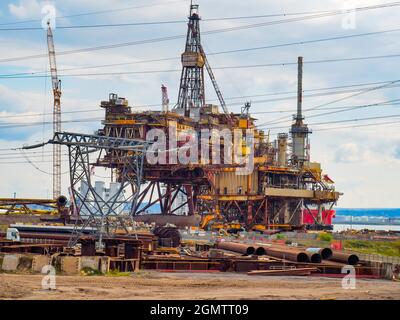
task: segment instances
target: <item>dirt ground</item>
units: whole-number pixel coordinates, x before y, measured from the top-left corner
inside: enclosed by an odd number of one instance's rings
[[[0,274],[0,299],[21,299],[25,300],[48,299],[62,300],[103,299],[198,299],[339,299],[389,299],[400,300],[400,282],[371,279],[357,279],[356,289],[343,289],[341,285],[341,279],[320,277],[281,277],[249,276],[245,274],[223,273],[204,274],[194,273],[163,273],[151,271],[143,271],[129,276],[120,277],[110,276],[56,276],[56,290],[50,291],[41,289],[42,275]]]

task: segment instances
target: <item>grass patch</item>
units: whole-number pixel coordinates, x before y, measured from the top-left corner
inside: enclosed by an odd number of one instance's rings
[[[391,242],[385,241],[380,241],[358,240],[343,240],[344,248],[346,249],[362,253],[369,254],[376,254],[388,256],[393,256],[400,257],[400,240]]]
[[[89,267],[84,267],[86,268],[81,269],[80,274],[84,276],[100,276],[104,274],[101,271],[93,269]]]
[[[333,240],[333,235],[328,233],[323,232],[319,234],[319,240],[323,241],[330,242]]]
[[[282,240],[286,238],[285,235],[281,234],[277,234],[276,237],[277,240]]]
[[[131,272],[121,272],[117,270],[111,270],[105,274],[108,276],[115,277],[119,277],[130,276],[131,274]]]

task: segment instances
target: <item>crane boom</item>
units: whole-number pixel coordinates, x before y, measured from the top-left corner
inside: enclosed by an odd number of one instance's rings
[[[233,121],[228,110],[224,99],[220,90],[217,82],[207,58],[205,53],[201,44],[200,43],[199,47],[205,63],[206,68],[216,93],[223,111],[226,115],[229,122]]]
[[[54,99],[53,110],[53,134],[57,132],[61,132],[61,81],[58,79],[54,41],[53,35],[50,24],[48,21],[47,39],[49,59],[51,76],[52,86]],[[54,144],[53,147],[53,198],[56,199],[61,195],[61,146]]]

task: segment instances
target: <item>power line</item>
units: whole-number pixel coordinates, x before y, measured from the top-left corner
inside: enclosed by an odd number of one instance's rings
[[[396,124],[400,124],[400,120],[396,120],[398,121],[381,122],[375,123],[370,123],[357,125],[343,126],[325,128],[321,128],[313,129],[313,131],[322,131],[333,130],[349,128],[368,127],[374,126],[385,125]],[[312,124],[313,125],[319,125],[326,124],[343,122],[356,121],[361,121],[374,119],[378,119],[394,117],[399,117],[400,115],[390,115],[392,116],[379,117],[375,117],[359,119],[344,120],[333,122],[320,123]],[[6,162],[0,161],[0,164],[15,164],[32,163],[29,161],[14,161]],[[49,161],[44,160],[40,161],[36,161],[36,163],[50,163],[53,161]],[[280,129],[278,128],[270,128],[273,129]],[[39,170],[43,172],[43,171],[39,168]],[[64,162],[69,162],[67,161],[61,161]],[[63,173],[64,174],[68,172]]]
[[[337,12],[337,10],[327,10],[323,11],[315,11],[303,12],[291,13],[269,14],[260,15],[242,16],[227,17],[209,18],[201,19],[202,22],[210,22],[230,20],[237,20],[256,19],[278,17],[282,17],[298,15],[307,15],[316,14]],[[59,26],[57,26],[57,29],[64,29],[87,28],[117,27],[126,26],[156,25],[161,24],[170,24],[187,23],[187,20],[170,20],[168,21],[137,22],[126,23],[108,24],[86,25]],[[0,31],[20,31],[39,30],[43,30],[43,28],[37,27],[24,27],[20,28],[0,28]],[[27,23],[25,22],[17,22],[11,23],[0,24],[0,26],[3,25],[16,24]],[[57,17],[56,19],[64,18],[62,17]],[[42,20],[36,20],[36,22],[40,22]]]
[[[305,13],[306,16],[302,17],[280,20],[271,21],[260,23],[242,26],[228,28],[216,30],[208,31],[214,33],[219,32],[219,30],[230,31],[273,25],[285,23],[295,22],[337,15],[348,14],[346,13],[361,11],[378,9],[392,7],[400,5],[400,2],[394,2],[392,3],[355,8],[354,9],[342,10],[322,11],[311,13]],[[109,23],[105,24],[79,25],[57,26],[57,29],[72,29],[95,28],[127,27],[132,26],[146,26],[172,24],[187,23],[187,20],[171,20],[167,21],[136,22],[124,23],[117,23],[113,24]],[[225,17],[206,19],[202,19],[203,22],[210,22],[232,20],[255,19],[270,17],[272,15],[254,15],[250,16]],[[0,31],[28,31],[43,30],[43,27],[25,27],[21,28],[2,28]]]
[[[323,92],[320,93],[310,94],[303,95],[303,98],[312,98],[324,96],[338,95],[339,94],[354,92],[361,92],[362,89],[357,89],[353,89]],[[252,105],[263,103],[275,102],[280,101],[293,100],[298,99],[296,95],[292,96],[284,97],[269,99],[255,100],[251,100]],[[275,109],[264,113],[281,113],[282,111],[287,112],[294,112],[294,110],[277,110]],[[400,87],[400,83],[396,85],[391,85],[384,88],[382,89],[387,89],[396,87]],[[230,104],[230,106],[239,105],[243,105],[242,101],[239,103],[235,102],[235,103]],[[252,114],[263,113],[265,112],[252,112]],[[324,110],[328,109],[330,108],[324,108]],[[303,111],[307,111],[306,109]],[[332,108],[335,109],[337,108]],[[281,119],[283,118],[278,118]]]
[[[31,161],[29,157],[25,154],[23,150],[20,150],[20,154],[24,157],[29,164],[37,170],[48,175],[50,175],[54,176],[54,173],[50,173],[46,171],[45,171],[37,166],[36,164]],[[60,172],[61,175],[68,173],[68,171],[67,171],[63,173]],[[62,161],[60,158],[60,165]],[[42,160],[43,162],[45,161],[43,160]],[[52,160],[51,162],[53,162]]]
[[[340,123],[354,122],[361,121],[372,120],[390,118],[395,118],[400,117],[400,114],[394,114],[396,115],[379,116],[363,118],[348,119],[332,121],[333,120],[326,122],[312,123],[308,125],[312,126],[316,126],[329,124]],[[276,129],[280,129],[287,128],[287,126],[272,127],[260,126],[256,126],[259,128],[267,128],[272,130]]]
[[[311,125],[318,125],[338,123],[356,121],[360,121],[376,119],[380,119],[392,117],[399,117],[400,115],[389,115],[391,116],[386,116],[366,118],[356,119],[351,119],[332,121],[332,120],[328,122],[314,123],[308,124]],[[50,125],[53,123],[50,121],[46,122],[26,123],[11,124],[0,126],[0,130],[3,129],[19,127],[31,126],[44,125]],[[65,123],[79,123],[96,122],[102,120],[102,118],[96,119],[88,118],[90,119],[69,120],[65,120],[61,122]],[[287,128],[287,126],[272,127],[266,126],[265,127],[265,123],[256,126],[259,128],[278,129]],[[362,106],[357,106],[358,109]],[[366,105],[362,107],[366,107],[368,105]],[[396,100],[400,100],[400,99],[396,99]],[[321,116],[322,114],[318,115]],[[383,105],[385,104],[384,102]],[[374,104],[377,105],[379,104]]]
[[[322,11],[302,17],[280,20],[271,21],[243,26],[234,27],[209,31],[208,32],[216,33],[220,30],[224,30],[224,32],[259,27],[301,21],[337,15],[346,14],[352,12],[371,10],[392,7],[400,5],[400,2],[393,2],[391,3],[362,7],[344,10]],[[173,20],[169,21],[138,22],[127,23],[107,24],[86,25],[58,26],[57,29],[78,29],[87,28],[122,27],[133,26],[156,25],[186,23],[188,20]],[[202,21],[220,21],[229,20],[250,19],[271,17],[271,15],[254,15],[250,16],[226,17],[207,19],[202,19]],[[25,27],[23,28],[6,28],[0,29],[0,31],[23,31],[44,30],[40,27]]]
[[[304,61],[304,64],[312,64],[331,63],[340,62],[359,61],[375,59],[396,58],[400,57],[400,54],[390,54],[388,55],[368,56],[360,57],[344,58],[328,59]],[[163,59],[156,59],[122,63],[93,66],[79,67],[64,69],[59,69],[59,71],[68,71],[90,69],[95,69],[107,67],[127,65],[160,61],[172,60],[176,60],[180,58],[165,58]],[[214,67],[215,70],[251,68],[273,67],[282,66],[297,65],[297,62],[281,62],[279,63],[260,64],[248,65],[228,66]],[[123,72],[116,72],[89,74],[65,74],[62,76],[80,76],[117,75],[137,73],[148,73],[171,72],[181,72],[181,69],[171,69],[169,70],[157,70],[139,71],[131,72],[127,71]],[[42,74],[41,78],[47,76],[47,71],[40,71],[36,72],[31,72],[7,74],[0,74],[0,78],[21,78],[26,75],[32,76]]]
[[[303,110],[306,111],[316,110],[329,105],[349,99],[366,93],[386,88],[387,87],[392,84],[394,84],[400,82],[400,80],[395,80],[383,85],[382,85],[364,89],[361,91],[342,98],[338,99],[325,103],[312,107]],[[288,117],[285,116],[271,121],[266,122],[260,125],[271,124],[276,124],[284,122],[287,122]]]
[[[0,162],[0,164],[31,164],[31,165],[33,164],[28,161],[8,161],[4,162]],[[45,161],[37,161],[34,163],[52,163],[52,160],[48,161],[44,160]],[[43,171],[39,168],[35,168],[38,170],[42,172],[47,174],[51,174],[52,176],[52,173],[50,173]],[[69,161],[68,160],[64,161],[61,162],[65,163]],[[66,173],[61,173],[64,174]]]
[[[4,129],[13,128],[23,127],[30,126],[51,125],[54,123],[51,121],[45,121],[41,122],[23,123],[14,123],[0,126],[0,130]],[[60,122],[63,123],[82,123],[95,122],[100,121],[105,119],[101,118],[97,118],[97,119],[90,118],[86,119],[72,120],[64,120]]]
[[[392,106],[399,105],[400,103],[400,99],[396,99],[392,100],[389,100],[389,101],[371,104],[355,106],[350,107],[346,107],[340,110],[326,112],[318,114],[307,116],[308,119],[311,118],[328,115],[340,113],[354,110],[372,107],[381,106]]]
[[[326,13],[317,14],[298,18],[294,18],[282,20],[268,21],[268,22],[253,24],[242,26],[227,28],[216,30],[209,31],[205,31],[206,34],[209,34],[223,32],[234,31],[253,28],[280,24],[283,23],[288,23],[301,21],[305,20],[309,20],[326,17],[337,15],[352,13],[369,10],[389,7],[398,6],[400,2],[395,2],[391,3],[379,5],[376,5],[356,8],[347,10],[338,10]]]
[[[99,46],[80,49],[77,49],[65,51],[61,51],[57,52],[57,56],[73,54],[78,53],[90,52],[94,51],[101,50],[116,48],[145,44],[167,41],[183,38],[186,36],[182,35],[176,35],[174,36],[164,37],[135,41],[122,43],[106,45]],[[45,53],[33,55],[13,58],[0,59],[0,63],[6,62],[19,61],[23,60],[41,58],[46,57]]]
[[[274,48],[291,46],[298,45],[302,45],[306,44],[324,42],[336,40],[347,39],[366,36],[381,34],[387,33],[396,32],[400,31],[400,27],[396,29],[390,29],[373,32],[363,33],[343,36],[339,36],[327,38],[323,38],[312,40],[301,41],[281,44],[266,46],[257,47],[241,49],[230,50],[222,51],[217,53],[213,53],[213,55],[225,54],[229,53],[244,52],[269,49]]]
[[[42,155],[52,154],[52,151],[32,151],[30,152],[25,152],[25,154],[30,155],[34,155],[38,154]],[[19,150],[14,150],[14,152],[6,152],[10,150],[7,150],[4,154],[3,151],[0,151],[0,157],[12,155],[14,155],[18,154]]]
[[[316,92],[344,88],[355,88],[363,86],[381,84],[389,84],[397,80],[393,80],[387,81],[365,83],[337,86],[318,88],[303,90],[303,92]],[[230,100],[255,97],[285,95],[297,92],[295,91],[284,91],[282,92],[278,92],[262,94],[249,95],[241,96],[225,97],[225,100]],[[315,97],[347,93],[367,89],[365,88],[361,89],[342,90],[323,92],[306,95],[303,97]],[[49,112],[47,113],[20,114],[4,116],[0,116],[0,120],[10,118],[35,117],[40,116],[53,115]],[[291,96],[273,99],[253,100],[253,104],[286,100],[294,99],[298,96]],[[64,111],[63,114],[87,113],[96,112],[104,112],[100,108],[84,110],[83,111],[81,106],[79,110]],[[252,114],[260,114],[293,112],[293,110],[272,110],[268,111],[252,112]],[[140,108],[161,107],[161,104],[147,104],[149,105],[134,106],[131,108]],[[244,104],[241,102],[235,102],[228,105],[233,106],[238,106]],[[384,87],[387,88],[399,87],[399,84],[393,84]],[[333,110],[346,108],[348,107],[333,107]],[[218,101],[210,98],[207,102]],[[330,108],[324,108],[325,110]],[[310,109],[305,109],[306,111]]]
[[[95,11],[83,13],[71,14],[72,15],[57,16],[56,19],[57,20],[75,17],[89,16],[92,15],[107,14],[117,12],[125,11],[135,9],[154,7],[159,6],[168,5],[174,3],[182,2],[186,2],[188,0],[178,0],[174,1],[170,1],[162,3],[156,4],[158,3],[150,4],[151,5],[132,6],[123,8],[111,9],[99,11]],[[28,23],[35,22],[42,22],[42,19],[33,19],[29,20],[19,21],[14,22],[2,23],[0,25],[12,25]]]
[[[391,122],[387,122],[371,123],[358,125],[346,126],[342,126],[326,128],[313,129],[313,131],[324,131],[341,129],[352,128],[367,127],[383,125],[400,124],[400,121],[389,121]]]
[[[290,46],[297,45],[301,45],[311,43],[315,43],[336,40],[353,38],[394,32],[400,31],[400,27],[395,29],[391,29],[372,32],[326,38],[304,41],[295,42],[268,46],[222,51],[217,53],[213,53],[213,55],[237,52],[243,52]],[[79,53],[96,51],[101,50],[118,48],[123,47],[167,41],[185,38],[187,35],[176,35],[172,36],[164,37],[128,42],[91,47],[58,52],[57,56]],[[45,54],[37,54],[28,56],[10,58],[0,59],[0,63],[25,60],[30,59],[42,58],[46,56]],[[202,35],[212,34],[224,32],[234,31],[226,29],[220,29],[203,32]]]
[[[354,110],[366,108],[380,106],[395,106],[400,104],[400,99],[393,99],[395,100],[390,100],[388,101],[362,105],[352,106],[338,107],[324,108],[324,110],[336,110],[307,116],[307,119],[321,116],[339,113],[346,112]],[[252,115],[257,114],[264,114],[282,112],[289,113],[289,112],[293,114],[294,110],[286,110],[282,111],[275,111],[255,112],[251,113]]]
[[[21,156],[16,153],[10,156],[3,157],[3,154],[0,155],[0,160],[4,160],[11,159],[19,158]],[[28,158],[51,158],[51,154],[47,154],[43,156],[41,155],[35,155],[27,154],[25,155],[30,157]],[[63,154],[61,155],[68,156],[68,154],[67,154]]]
[[[371,88],[368,88],[360,92],[338,99],[325,103],[309,108],[308,108],[304,111],[307,111],[319,109],[325,106],[327,106],[335,103],[338,102],[364,94],[368,92],[375,91],[386,87],[391,84],[394,84],[400,82],[400,80],[395,80],[387,84],[383,84],[383,85]]]
[[[367,86],[374,85],[387,84],[397,80],[387,80],[389,81],[369,82],[365,83],[361,83],[346,85],[327,87],[310,89],[306,89],[302,91],[304,92],[309,92],[322,91],[334,89],[339,89],[350,88]],[[247,96],[240,96],[232,97],[232,99],[234,98],[235,99],[251,97],[259,96],[276,95],[281,95],[297,93],[297,91],[286,91],[284,92],[280,92],[263,94]]]

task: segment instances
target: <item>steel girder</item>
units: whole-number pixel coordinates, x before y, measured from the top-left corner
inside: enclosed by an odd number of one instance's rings
[[[160,206],[161,214],[169,215],[174,214],[183,207],[187,206],[187,215],[194,215],[196,208],[196,193],[192,185],[179,183],[164,183],[157,181],[151,181],[140,194],[133,214],[137,215],[145,213],[148,209],[157,204]],[[185,200],[178,204],[180,205],[174,206],[172,205],[179,195],[183,195]],[[146,201],[146,205],[141,205]]]

